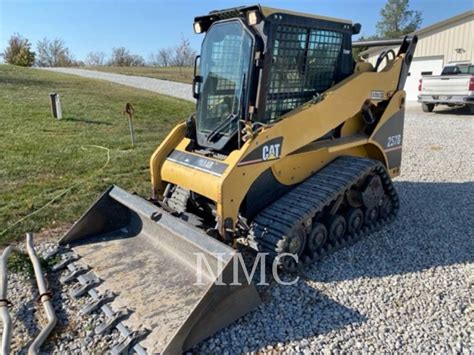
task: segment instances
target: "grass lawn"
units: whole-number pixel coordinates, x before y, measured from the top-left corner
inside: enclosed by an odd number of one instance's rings
[[[86,67],[85,69],[95,70],[100,71],[128,75],[142,76],[160,79],[180,82],[187,83],[192,83],[193,73],[193,67],[181,67],[183,68],[175,67],[117,67],[103,66],[101,67]]]
[[[178,122],[185,119],[195,108],[192,103],[110,83],[26,68],[0,65],[0,244],[24,236],[23,232],[62,226],[75,221],[108,185],[116,184],[145,196],[149,196],[150,188],[148,165],[149,157],[167,132]],[[131,149],[127,118],[121,114],[127,102],[131,102],[135,109],[135,126],[136,147]],[[49,92],[60,92],[64,119],[59,121],[50,118]],[[55,197],[67,191],[62,197],[31,217],[7,231],[16,221],[42,207]],[[102,169],[107,160],[107,150],[90,145],[102,146],[109,149],[110,162]]]

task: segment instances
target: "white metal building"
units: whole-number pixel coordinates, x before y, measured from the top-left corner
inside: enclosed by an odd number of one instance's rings
[[[418,92],[418,83],[422,75],[439,75],[444,65],[453,62],[474,62],[474,10],[469,11],[419,30],[415,32],[419,40],[416,49],[414,59],[411,65],[409,75],[405,87],[407,94],[407,100],[416,100]],[[373,48],[361,53],[368,61],[375,65],[377,58],[382,51],[390,48]]]

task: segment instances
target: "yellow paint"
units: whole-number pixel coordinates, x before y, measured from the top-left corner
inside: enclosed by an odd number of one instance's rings
[[[380,72],[374,72],[371,65],[358,64],[354,74],[322,94],[322,101],[315,103],[309,102],[281,117],[279,121],[263,129],[243,145],[240,150],[234,150],[223,162],[229,165],[223,176],[217,176],[165,160],[173,149],[184,151],[190,142],[184,136],[184,124],[177,126],[157,149],[150,160],[153,189],[158,194],[163,192],[164,182],[170,182],[189,189],[209,198],[216,202],[219,225],[219,231],[223,234],[222,221],[230,217],[235,224],[242,203],[253,182],[267,169],[272,169],[275,176],[281,183],[289,185],[302,181],[338,156],[347,155],[366,157],[379,160],[386,164],[386,156],[379,144],[375,142],[362,131],[364,126],[360,112],[365,101],[370,99],[373,105],[378,105],[382,100],[371,100],[372,90],[384,91],[384,100],[392,99],[377,127],[378,130],[394,112],[399,110],[405,95],[403,91],[396,91],[403,58],[403,54]],[[248,154],[266,142],[277,137],[283,137],[280,159],[239,166],[238,163]],[[339,140],[314,142],[319,138],[344,123]],[[393,168],[389,174],[396,175],[397,171]]]
[[[159,146],[152,155],[150,159],[150,171],[153,195],[156,197],[164,192],[165,185],[166,185],[161,177],[161,168],[166,158],[180,142],[184,139],[185,127],[186,127],[185,123],[181,123],[176,126],[168,135]]]

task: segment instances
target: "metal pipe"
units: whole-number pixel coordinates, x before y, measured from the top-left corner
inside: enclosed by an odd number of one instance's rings
[[[43,328],[37,337],[33,341],[28,350],[28,354],[35,355],[39,353],[39,349],[56,325],[57,319],[51,300],[51,295],[46,286],[46,282],[42,273],[40,261],[35,252],[33,244],[33,235],[27,232],[26,239],[27,250],[32,263],[39,291],[39,300],[43,305],[48,321],[47,325]]]
[[[361,41],[353,42],[352,45],[353,48],[368,47],[381,47],[388,46],[401,45],[405,39],[401,38],[403,39],[395,39],[375,40]],[[408,41],[412,40],[409,36]]]
[[[8,308],[10,303],[7,299],[7,287],[8,279],[7,260],[12,251],[12,247],[8,246],[0,257],[0,316],[2,320],[3,326],[3,331],[1,349],[1,354],[6,355],[10,353],[10,349],[12,333],[12,323]]]

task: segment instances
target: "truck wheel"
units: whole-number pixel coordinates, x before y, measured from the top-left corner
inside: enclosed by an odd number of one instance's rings
[[[435,105],[433,104],[422,103],[422,108],[423,112],[432,112],[434,108]]]

